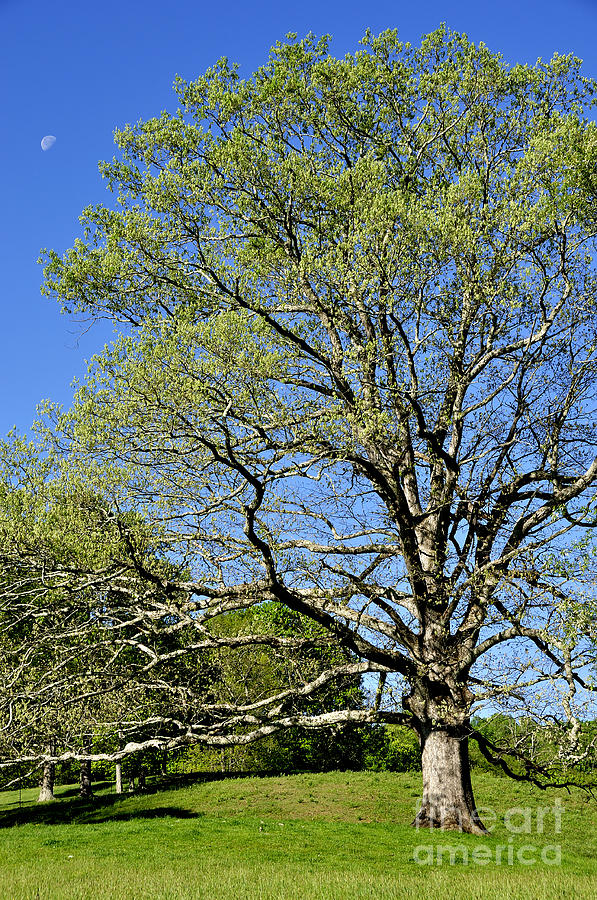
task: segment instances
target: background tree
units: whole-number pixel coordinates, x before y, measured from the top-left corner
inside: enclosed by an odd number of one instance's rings
[[[364,710],[366,703],[360,677],[344,678],[337,683],[328,684],[314,695],[301,696],[300,690],[332,667],[352,662],[352,654],[341,646],[318,624],[280,604],[269,602],[220,617],[213,629],[221,636],[258,634],[289,638],[296,642],[295,646],[244,645],[236,649],[224,646],[212,654],[213,683],[211,689],[217,701],[228,704],[232,708],[251,702],[260,702],[276,694],[283,695],[290,689],[285,705],[286,715],[320,715],[341,708]],[[295,728],[288,728],[251,745],[234,747],[231,752],[223,749],[225,769],[232,769],[280,772],[308,771],[327,771],[335,769],[363,768],[367,734],[349,725],[338,729],[306,732]],[[195,760],[205,759],[205,754],[194,755]]]
[[[582,630],[567,627],[583,531],[593,525],[597,471],[595,424],[596,283],[593,262],[597,129],[586,117],[596,93],[572,56],[511,68],[487,49],[441,27],[416,48],[401,44],[394,32],[366,36],[359,51],[338,61],[329,54],[327,38],[276,45],[267,64],[246,81],[224,60],[193,83],[176,82],[182,109],[116,133],[121,158],[100,167],[119,206],[90,208],[83,214],[84,236],[64,258],[48,254],[47,289],[70,311],[112,319],[121,333],[96,361],[70,413],[49,412],[48,430],[82,482],[101,470],[102,487],[118,515],[142,514],[155,544],[187,577],[167,573],[124,532],[123,572],[148,586],[132,605],[138,637],[172,614],[175,628],[189,627],[195,654],[218,644],[217,616],[269,600],[284,605],[327,630],[352,659],[289,691],[253,702],[195,703],[191,719],[153,722],[156,739],[200,741],[217,746],[254,740],[291,726],[317,727],[374,720],[407,724],[417,733],[422,750],[423,800],[417,823],[484,831],[475,809],[468,763],[468,738],[477,737],[489,754],[493,748],[469,723],[474,710],[518,697],[530,714],[583,723],[574,707],[588,700],[590,647]],[[380,677],[380,691],[370,709],[289,713],[290,697],[309,697],[340,678]],[[228,646],[275,644],[287,639],[257,634],[225,638]],[[388,710],[381,687],[402,693],[400,713]],[[550,774],[527,760],[527,772],[541,782]]]
[[[121,533],[102,499],[60,476],[49,454],[42,460],[31,446],[18,439],[2,447],[2,480],[0,484],[0,532],[3,540],[0,555],[0,745],[3,759],[44,759],[42,794],[48,799],[56,755],[80,760],[81,790],[89,796],[90,780],[89,755],[95,733],[95,749],[113,749],[113,723],[126,722],[128,710],[134,710],[134,725],[141,709],[148,716],[152,701],[142,675],[132,678],[144,664],[127,651],[131,625],[127,611],[128,632],[122,633],[121,609],[132,591],[136,599],[140,591],[117,560]],[[154,694],[162,688],[152,685]]]

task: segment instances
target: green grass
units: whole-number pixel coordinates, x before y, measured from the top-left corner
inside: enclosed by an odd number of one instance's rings
[[[499,817],[491,836],[485,839],[448,832],[417,832],[409,826],[420,790],[420,776],[383,773],[335,773],[331,774],[207,781],[139,795],[116,797],[111,786],[103,786],[92,803],[78,801],[75,788],[58,788],[59,802],[35,805],[36,791],[15,792],[0,794],[0,898],[62,898],[208,898],[218,900],[388,900],[441,897],[445,900],[545,900],[555,898],[582,900],[597,897],[597,846],[596,805],[581,795],[540,791],[487,775],[479,775],[474,782],[478,804],[495,809]],[[554,833],[554,817],[546,814],[544,832],[537,835],[535,815],[530,834],[510,834],[502,819],[507,808],[549,806],[560,796],[564,808],[561,833]],[[442,865],[418,865],[413,856],[419,846],[450,846],[458,850],[453,866],[446,851]],[[560,844],[561,865],[547,865],[540,860],[541,847]],[[535,846],[536,864],[524,865],[516,857],[523,844]],[[482,845],[493,858],[487,865],[471,862],[472,851]],[[495,864],[495,846],[507,846],[511,839],[513,864],[509,865],[507,850],[502,851],[502,865]],[[469,853],[469,865],[462,862],[464,851]]]

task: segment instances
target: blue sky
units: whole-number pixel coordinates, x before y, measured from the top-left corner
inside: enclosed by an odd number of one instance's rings
[[[2,321],[0,363],[0,436],[14,426],[26,432],[43,397],[67,404],[72,396],[71,381],[85,373],[85,361],[111,336],[108,328],[97,327],[85,332],[85,326],[59,314],[53,302],[40,296],[41,270],[36,261],[43,246],[65,251],[79,234],[78,216],[85,205],[110,199],[96,169],[99,160],[113,157],[113,128],[176,107],[171,85],[176,74],[192,80],[222,55],[239,63],[245,76],[265,61],[269,47],[290,31],[333,34],[332,51],[340,55],[355,48],[365,29],[397,28],[402,38],[415,42],[442,22],[499,52],[510,61],[534,62],[539,57],[550,58],[554,51],[573,52],[585,60],[585,74],[597,76],[597,0],[503,0],[499,2],[401,2],[350,0],[304,0],[299,4],[230,0],[218,4],[179,0],[172,5],[152,0],[104,0],[96,5],[63,0],[53,3],[30,0],[0,0],[0,75],[2,114],[0,128],[0,248]],[[45,134],[56,135],[56,145],[45,153],[39,143]]]

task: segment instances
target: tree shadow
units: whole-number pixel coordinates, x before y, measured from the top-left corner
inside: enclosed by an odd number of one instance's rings
[[[61,786],[57,790],[57,800],[79,798],[79,786],[75,785],[64,790]],[[108,781],[94,782],[93,783],[93,790],[98,791],[107,789],[112,786],[112,782]]]
[[[73,795],[72,799],[62,794],[56,801],[0,811],[0,829],[12,827],[16,825],[35,824],[39,825],[92,824],[114,821],[128,821],[138,819],[175,818],[182,819],[199,818],[204,814],[173,806],[158,806],[147,809],[114,810],[114,805],[133,796],[139,799],[139,794],[134,795],[128,794],[101,796],[90,799],[82,799],[77,796],[77,791],[73,790],[64,793]],[[154,794],[154,790],[144,792]]]
[[[201,812],[195,812],[175,807],[167,806],[135,811],[128,813],[119,813],[109,816],[108,821],[128,821],[136,819],[177,818],[180,819],[190,819],[201,818],[205,814]],[[94,816],[92,822],[97,822],[102,820]]]

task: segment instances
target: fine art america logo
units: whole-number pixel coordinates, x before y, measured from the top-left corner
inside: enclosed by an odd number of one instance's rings
[[[513,807],[507,810],[503,818],[503,823],[510,836],[507,843],[496,844],[480,843],[473,847],[459,844],[420,844],[413,849],[413,861],[419,865],[486,865],[491,864],[512,866],[516,864],[529,866],[538,864],[557,866],[561,864],[561,845],[556,843],[538,845],[530,842],[515,846],[514,841],[516,835],[548,835],[561,833],[563,808],[560,798],[557,798],[552,806],[534,808],[528,807]],[[492,832],[498,820],[498,814],[490,807],[478,808],[479,815],[488,831]]]

